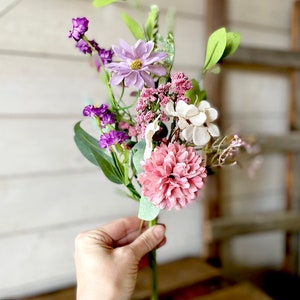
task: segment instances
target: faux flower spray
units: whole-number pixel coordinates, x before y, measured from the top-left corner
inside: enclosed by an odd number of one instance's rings
[[[97,125],[99,133],[98,137],[93,137],[82,128],[79,121],[75,126],[75,141],[79,149],[87,159],[101,169],[108,179],[117,184],[124,185],[128,192],[128,196],[139,203],[138,215],[142,222],[148,221],[150,227],[155,224],[161,209],[181,209],[197,199],[198,194],[205,186],[207,176],[222,166],[236,163],[239,152],[247,149],[247,144],[236,135],[221,136],[216,123],[218,111],[210,105],[206,94],[198,80],[190,79],[183,72],[172,72],[175,50],[173,34],[170,30],[165,39],[159,32],[159,11],[158,6],[152,5],[145,26],[141,26],[131,17],[123,13],[123,19],[137,41],[133,46],[122,40],[108,49],[101,48],[96,41],[87,38],[89,22],[84,16],[72,19],[73,26],[68,35],[76,41],[76,46],[82,53],[90,55],[98,71],[102,73],[107,90],[107,101],[99,107],[88,105],[83,110],[83,115],[92,118]],[[208,72],[214,70],[220,61],[234,52],[238,47],[240,40],[239,33],[227,32],[225,28],[221,28],[211,34],[207,42],[206,55],[202,70],[202,77]],[[151,254],[150,265],[152,269],[152,300],[157,299],[156,256],[154,249]],[[99,0],[94,3],[101,7],[116,1]]]

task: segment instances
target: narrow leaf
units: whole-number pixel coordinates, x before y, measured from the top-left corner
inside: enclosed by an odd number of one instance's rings
[[[208,40],[207,45],[205,60],[205,61],[203,69],[203,73],[207,71],[216,65],[222,57],[223,54],[226,46],[226,42],[227,38],[226,29],[224,28],[220,28],[211,34]]]
[[[137,22],[131,17],[125,13],[122,13],[122,18],[125,23],[131,32],[137,40],[142,39],[140,40],[145,40],[145,36],[143,30]]]
[[[228,57],[228,56],[233,54],[236,51],[240,44],[241,38],[240,34],[235,32],[227,32],[227,34],[226,47],[222,56],[222,58]]]
[[[92,149],[91,150],[92,154],[93,154],[98,165],[101,169],[104,175],[111,181],[117,184],[121,184],[123,183],[123,179],[122,176],[121,178],[117,169],[114,165],[112,161],[105,156],[103,156],[101,152],[97,152]]]
[[[150,221],[154,219],[159,215],[160,209],[152,204],[153,203],[149,202],[147,198],[143,196],[140,199],[139,209],[138,216],[141,219],[146,221]]]
[[[147,36],[148,40],[154,40],[156,35],[158,31],[158,24],[159,10],[157,5],[152,5],[145,25],[145,29]]]
[[[115,2],[117,2],[120,0],[93,0],[93,5],[96,7],[102,7],[106,6]]]

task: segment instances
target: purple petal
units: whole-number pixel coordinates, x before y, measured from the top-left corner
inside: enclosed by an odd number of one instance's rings
[[[145,71],[149,71],[149,72],[154,74],[158,76],[162,76],[166,75],[166,70],[163,66],[157,65],[149,65],[142,69]]]
[[[166,53],[162,52],[156,52],[152,53],[147,59],[145,59],[144,63],[145,65],[152,64],[156,62],[161,61],[168,57],[168,55]]]
[[[121,75],[114,73],[111,78],[110,81],[111,85],[117,86],[118,85],[122,82],[125,76],[123,75]]]
[[[144,56],[144,55],[150,53],[147,50],[147,48],[146,43],[142,40],[138,40],[134,46],[133,52],[134,54],[135,59],[139,59]]]
[[[143,80],[146,84],[149,87],[154,88],[155,86],[153,78],[146,72],[144,71],[140,71],[140,74],[143,79]]]

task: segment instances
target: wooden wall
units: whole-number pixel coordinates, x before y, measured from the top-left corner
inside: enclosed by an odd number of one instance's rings
[[[231,127],[244,133],[253,134],[283,134],[289,131],[289,118],[290,84],[288,74],[277,72],[273,70],[263,71],[256,68],[250,70],[226,69],[225,73],[224,94],[224,122],[226,129]],[[285,174],[287,166],[285,156],[276,154],[264,155],[262,159],[262,165],[252,180],[244,171],[238,168],[233,168],[224,172],[222,178],[222,213],[228,216],[246,214],[252,214],[256,212],[279,211],[285,209]],[[293,1],[257,1],[247,1],[229,0],[229,21],[231,29],[239,31],[242,36],[242,45],[251,47],[289,50],[291,43],[291,21]],[[284,244],[284,233],[280,232],[268,233],[246,236],[233,239],[224,247],[228,263],[235,264],[280,267],[283,262],[285,249]]]
[[[76,235],[83,230],[90,229],[116,218],[137,213],[137,205],[127,198],[96,169],[81,156],[73,141],[73,125],[82,118],[81,112],[84,105],[90,102],[102,103],[106,100],[102,86],[97,73],[90,67],[87,59],[75,48],[74,41],[67,38],[73,17],[86,16],[90,21],[89,38],[95,38],[104,48],[117,43],[120,37],[133,42],[132,38],[120,17],[120,13],[125,8],[125,4],[108,7],[102,10],[93,7],[90,0],[53,0],[49,1],[29,0],[2,0],[0,6],[0,154],[0,299],[35,293],[65,286],[74,283],[73,242]],[[156,1],[162,10],[161,19],[163,29],[167,7],[173,7],[177,12],[175,34],[177,45],[176,68],[184,71],[193,76],[197,74],[204,56],[204,1],[195,0],[179,1],[162,1]],[[201,242],[199,238],[201,230],[201,206],[197,203],[183,211],[170,214],[166,213],[162,214],[162,221],[168,224],[168,245],[159,252],[159,260],[164,261],[187,255],[195,255],[201,253]],[[154,1],[143,1],[142,11],[138,12],[131,8],[126,12],[144,21],[149,5]]]

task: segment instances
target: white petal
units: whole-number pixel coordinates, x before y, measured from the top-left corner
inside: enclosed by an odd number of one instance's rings
[[[193,140],[195,144],[199,146],[203,146],[206,145],[209,141],[211,137],[209,133],[208,132],[206,127],[195,127],[193,133]]]
[[[145,140],[146,144],[144,154],[144,160],[151,157],[152,147],[152,138],[156,131],[160,129],[159,128],[158,121],[159,117],[155,119],[153,123],[149,123],[146,128],[145,133]]]
[[[194,126],[190,125],[189,126],[185,128],[182,132],[182,135],[184,139],[188,141],[192,140]]]
[[[217,137],[221,134],[220,133],[218,126],[214,124],[210,123],[208,125],[208,132],[212,135],[210,136]]]
[[[171,101],[167,103],[165,109],[167,114],[172,116],[176,116],[179,115],[175,112],[174,107],[174,103],[175,102]]]
[[[198,108],[194,105],[189,105],[185,102],[181,100],[177,102],[176,108],[176,112],[180,115],[188,119],[189,118],[198,114],[199,113]]]
[[[181,117],[179,117],[178,124],[178,126],[181,130],[187,128],[185,127],[189,126],[189,123],[186,121],[187,120]]]
[[[200,111],[201,110],[209,109],[211,106],[209,102],[205,100],[202,100],[199,105],[198,107]]]
[[[207,118],[207,122],[211,122],[217,119],[218,115],[218,111],[217,110],[213,108],[210,108],[205,111]]]
[[[202,126],[206,120],[207,118],[205,113],[204,112],[200,112],[200,113],[197,114],[199,115],[194,116],[189,119],[192,124],[196,126]]]

